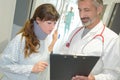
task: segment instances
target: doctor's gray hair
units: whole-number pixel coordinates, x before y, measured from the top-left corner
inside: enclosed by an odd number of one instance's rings
[[[103,6],[103,0],[93,0],[95,5],[97,6],[95,7],[102,6]]]
[[[103,0],[90,0],[93,1],[94,5],[97,7],[101,6],[102,8],[103,6]],[[86,1],[84,0],[78,0],[78,2],[81,1]]]

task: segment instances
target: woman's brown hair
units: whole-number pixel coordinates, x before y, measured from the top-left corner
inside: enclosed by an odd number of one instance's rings
[[[33,25],[34,27],[33,23],[36,19],[38,17],[42,20],[47,21],[48,20],[57,21],[59,17],[59,14],[55,8],[52,4],[43,4],[39,6],[38,6],[35,11],[33,17],[26,22],[24,26],[19,33],[22,33],[22,37],[25,37],[25,41],[24,54],[25,57],[29,57],[31,54],[36,53],[38,52],[38,48],[40,48],[40,43],[34,32],[34,28]]]

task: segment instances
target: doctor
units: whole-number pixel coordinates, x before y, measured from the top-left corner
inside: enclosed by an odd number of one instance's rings
[[[120,56],[118,51],[117,53],[118,48],[114,48],[115,45],[116,47],[116,41],[118,37],[118,35],[107,27],[103,23],[100,19],[100,14],[102,13],[103,5],[103,1],[101,0],[78,0],[78,8],[80,17],[84,26],[83,27],[79,27],[77,28],[73,31],[68,39],[68,41],[64,44],[60,50],[63,54],[78,55],[82,55],[87,56],[85,55],[97,56],[101,56],[98,62],[88,77],[86,77],[82,75],[77,75],[73,77],[72,76],[72,80],[118,80],[119,72],[120,70],[118,70],[119,66],[118,67],[119,60],[118,60]],[[115,50],[116,52],[114,52]]]

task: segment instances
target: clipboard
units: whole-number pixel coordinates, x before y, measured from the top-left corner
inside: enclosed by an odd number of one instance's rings
[[[71,80],[73,76],[78,75],[88,76],[99,59],[101,57],[97,56],[82,56],[66,55],[54,54],[50,54],[50,80]]]

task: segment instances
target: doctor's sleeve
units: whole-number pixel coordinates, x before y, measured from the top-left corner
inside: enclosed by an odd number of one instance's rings
[[[103,61],[104,65],[102,73],[101,73],[97,75],[95,75],[95,80],[118,80],[120,77],[120,38],[117,38],[117,40],[116,38],[114,42],[113,40],[114,44],[108,46],[112,46],[112,48],[110,49],[108,54],[106,56],[105,54],[105,59]]]
[[[20,65],[19,63],[19,59],[20,49],[21,39],[20,38],[22,37],[19,36],[17,36],[10,42],[9,43],[5,49],[4,50],[2,54],[1,52],[0,61],[0,72],[5,73],[3,74],[10,73],[23,74],[27,76],[28,76],[32,69],[33,65]]]

